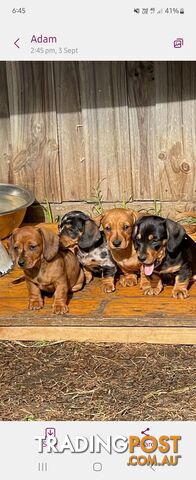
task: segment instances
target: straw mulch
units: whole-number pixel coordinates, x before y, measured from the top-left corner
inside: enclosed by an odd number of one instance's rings
[[[66,342],[43,343],[21,342],[0,342],[0,420],[137,420],[196,420],[196,375],[195,346],[110,344],[97,344]]]

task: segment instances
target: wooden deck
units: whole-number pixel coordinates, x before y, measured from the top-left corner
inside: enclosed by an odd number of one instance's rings
[[[116,292],[109,294],[104,294],[101,289],[101,279],[96,279],[81,291],[74,294],[69,303],[69,314],[62,317],[54,315],[51,310],[52,298],[46,298],[44,308],[37,312],[32,312],[27,309],[28,302],[26,285],[24,281],[16,285],[12,285],[12,280],[21,277],[22,271],[16,269],[0,279],[0,339],[13,340],[61,340],[107,342],[137,342],[177,344],[196,344],[196,283],[190,288],[190,297],[186,300],[176,300],[171,297],[172,287],[168,286],[158,297],[144,297],[138,287],[124,288],[117,284]]]

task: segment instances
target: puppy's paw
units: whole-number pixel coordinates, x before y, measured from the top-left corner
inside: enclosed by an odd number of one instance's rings
[[[137,285],[137,275],[133,274],[129,274],[131,275],[125,275],[127,276],[122,275],[120,278],[120,285],[124,287],[129,287]]]
[[[31,310],[38,310],[42,308],[43,308],[43,302],[42,298],[39,298],[35,299],[29,299],[29,303],[28,308]]]
[[[163,289],[163,286],[156,286],[158,287],[154,287],[153,290],[153,295],[157,296],[158,295],[160,294]]]
[[[158,287],[153,288],[151,287],[147,287],[142,289],[143,290],[143,294],[146,296],[147,295],[151,296],[155,296],[159,295],[162,290],[162,288]]]
[[[93,277],[92,273],[89,271],[84,271],[85,277],[85,283],[88,284],[92,281]]]
[[[177,286],[179,287],[174,287],[173,291],[172,292],[172,297],[178,299],[184,299],[189,297],[189,295],[188,291],[186,287],[181,287]]]
[[[115,287],[114,283],[110,282],[104,283],[103,281],[102,287],[102,291],[105,293],[111,293],[115,291]]]
[[[53,306],[53,313],[58,315],[62,315],[67,313],[68,311],[68,306],[64,303],[54,303]]]

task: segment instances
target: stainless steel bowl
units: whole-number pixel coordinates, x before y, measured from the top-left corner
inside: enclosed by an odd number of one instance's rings
[[[33,193],[19,186],[11,184],[4,184],[0,183],[0,239],[6,238],[8,236],[13,232],[14,228],[18,227],[22,222],[24,218],[26,211],[27,207],[33,203],[35,199]]]

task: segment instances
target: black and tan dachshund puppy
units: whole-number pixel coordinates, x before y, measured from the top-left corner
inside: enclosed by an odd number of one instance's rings
[[[98,227],[92,218],[86,214],[80,211],[71,211],[63,216],[59,227],[60,247],[70,248],[76,252],[80,263],[83,267],[86,278],[86,283],[90,282],[93,276],[93,273],[100,273],[102,276],[102,283],[103,291],[107,293],[113,292],[115,290],[114,279],[115,273],[118,271],[108,248],[104,233],[100,231]]]
[[[191,280],[196,280],[196,243],[186,233],[183,227],[175,221],[156,216],[144,216],[136,222],[133,232],[133,240],[135,248],[137,252],[138,258],[142,263],[141,276],[141,287],[145,294],[154,295],[158,295],[163,288],[161,279],[159,278],[157,286],[153,289],[150,281],[154,273],[159,275],[166,274],[172,274],[175,279],[172,295],[175,298],[188,298],[188,285]]]

